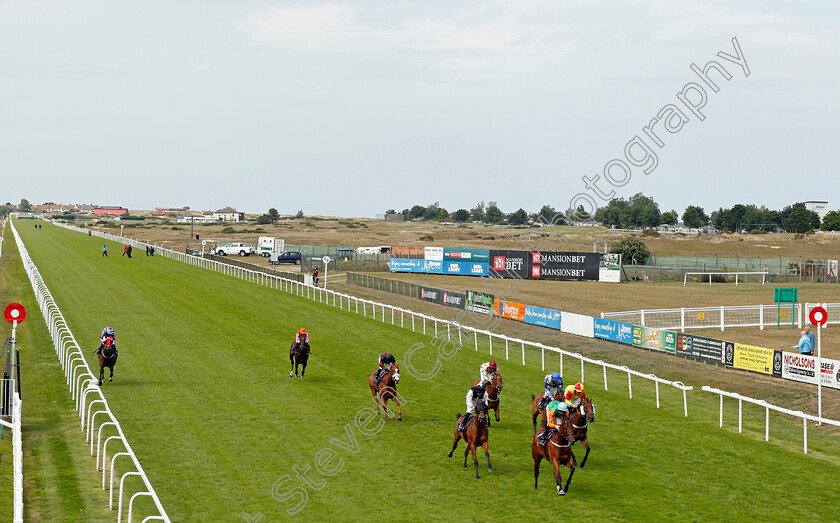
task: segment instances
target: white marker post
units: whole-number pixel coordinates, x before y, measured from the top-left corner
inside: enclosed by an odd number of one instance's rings
[[[204,255],[205,251],[205,246],[207,242],[207,240],[202,240],[201,245],[202,243],[202,256]]]
[[[2,246],[3,238],[4,237],[0,236],[0,257],[2,257]]]
[[[817,326],[817,367],[818,389],[818,417],[822,418],[822,370],[821,347],[821,332],[823,327],[827,321],[827,311],[825,307],[826,303],[813,308],[809,314],[809,318],[812,324]]]
[[[331,261],[331,258],[328,256],[323,256],[322,260],[325,266],[324,277],[324,288],[326,291],[327,285],[328,265]]]

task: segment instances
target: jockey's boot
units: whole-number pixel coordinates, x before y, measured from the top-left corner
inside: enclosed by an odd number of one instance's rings
[[[374,384],[377,385],[379,384],[380,380],[380,376],[382,372],[382,369],[380,368],[375,372],[374,377]]]

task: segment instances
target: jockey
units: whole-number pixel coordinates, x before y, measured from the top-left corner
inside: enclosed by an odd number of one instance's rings
[[[374,378],[375,385],[381,381],[381,376],[389,371],[396,362],[395,357],[391,354],[386,352],[380,355],[379,360],[379,367],[375,373]]]
[[[305,328],[301,328],[296,334],[295,339],[295,348],[300,348],[302,341],[308,345],[310,343],[310,339],[308,333]]]
[[[550,439],[554,431],[559,427],[558,418],[563,417],[567,415],[568,406],[564,402],[553,400],[548,404],[547,411],[546,427],[538,439],[543,448]]]
[[[579,382],[574,385],[569,385],[565,390],[564,400],[566,405],[571,409],[575,409],[579,407],[582,399],[585,399],[584,385]]]
[[[545,389],[543,397],[538,405],[538,408],[542,409],[545,405],[551,401],[555,395],[563,392],[563,380],[559,373],[554,372],[545,376],[544,383]],[[554,389],[554,393],[552,393],[552,388]]]
[[[104,327],[100,334],[100,345],[95,352],[96,354],[100,353],[105,344],[106,339],[110,339],[116,349],[115,340],[115,330],[111,327]]]
[[[499,375],[497,365],[495,361],[483,363],[480,368],[480,384],[488,383],[492,380],[494,375]]]
[[[475,407],[478,401],[483,401],[486,405],[489,400],[485,385],[480,384],[473,387],[471,387],[466,396],[466,412],[458,428],[459,431],[463,432],[469,424],[470,421],[475,413]]]

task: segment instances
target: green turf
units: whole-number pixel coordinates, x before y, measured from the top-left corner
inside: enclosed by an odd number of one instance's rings
[[[27,318],[18,328],[17,335],[22,371],[22,442],[24,454],[24,517],[28,521],[113,521],[115,514],[107,509],[107,494],[100,490],[100,475],[94,470],[94,463],[84,442],[84,435],[79,429],[79,422],[48,332],[39,311],[30,285],[20,259],[10,230],[3,246],[3,253],[0,259],[0,305],[18,301],[27,308]],[[4,439],[0,444],[0,490],[0,521],[11,521],[13,495],[11,433],[6,429]],[[8,324],[3,321],[3,337],[8,336]]]
[[[375,435],[365,436],[354,429],[358,452],[350,452],[331,442],[331,437],[346,440],[345,426],[371,401],[366,377],[375,367],[378,353],[388,350],[402,363],[407,348],[430,338],[324,305],[159,257],[123,258],[119,244],[110,243],[111,258],[101,259],[102,240],[46,225],[40,231],[19,227],[29,250],[92,364],[98,333],[105,324],[115,326],[121,351],[114,382],[103,386],[113,410],[172,519],[182,521],[235,521],[261,513],[263,522],[284,520],[297,499],[281,502],[272,498],[272,486],[286,474],[293,477],[279,492],[304,484],[293,473],[293,466],[312,466],[317,452],[330,446],[344,462],[342,470],[330,478],[310,469],[312,479],[326,483],[319,489],[308,487],[308,503],[296,516],[309,520],[368,520],[375,517],[420,520],[514,521],[555,519],[562,514],[591,519],[826,519],[833,516],[837,492],[827,488],[808,488],[808,503],[785,501],[807,486],[833,485],[840,472],[840,444],[834,435],[809,431],[810,454],[801,453],[801,425],[773,416],[771,443],[763,443],[763,412],[754,412],[743,436],[732,430],[734,407],[728,404],[726,430],[717,428],[717,399],[698,393],[690,395],[689,419],[683,418],[681,397],[675,389],[662,389],[662,409],[656,410],[652,386],[637,378],[633,383],[634,400],[627,398],[626,377],[610,371],[610,391],[604,393],[598,368],[587,369],[587,387],[596,404],[598,418],[591,430],[593,453],[586,468],[576,472],[568,495],[562,500],[555,493],[548,464],[543,464],[539,490],[533,490],[530,412],[531,394],[539,390],[543,375],[536,352],[525,354],[529,365],[504,361],[495,350],[505,381],[501,422],[491,428],[490,450],[495,472],[488,475],[483,455],[479,458],[481,480],[474,479],[472,464],[463,470],[463,446],[448,460],[456,414],[464,411],[464,394],[488,355],[483,340],[478,353],[467,348],[445,363],[439,375],[428,381],[415,380],[404,369],[400,392],[408,401],[403,410],[404,422],[390,422]],[[312,333],[313,351],[306,382],[288,378],[287,350],[294,332],[303,325]],[[579,369],[568,365],[566,380],[577,380]]]

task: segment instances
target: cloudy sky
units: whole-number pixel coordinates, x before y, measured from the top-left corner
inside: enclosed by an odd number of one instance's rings
[[[800,200],[823,199],[840,208],[840,187],[832,153],[839,141],[840,14],[836,3],[803,1],[504,1],[418,2],[144,1],[5,1],[0,3],[0,200],[7,201],[113,204],[135,209],[186,205],[198,210],[230,205],[248,212],[296,212],[364,216],[437,201],[449,211],[494,199],[504,211],[536,210],[545,203],[564,210],[575,195],[587,190],[581,177],[601,174],[601,190],[624,198],[640,191],[654,197],[664,210],[698,204],[708,209],[751,202],[777,208]],[[616,158],[629,164],[624,147],[637,134],[646,141],[658,160],[650,174],[635,166],[619,188],[603,180],[604,165]],[[671,103],[687,117],[679,132],[655,131],[665,145],[658,148],[642,129]],[[707,93],[702,122],[676,96],[688,82],[699,83]],[[720,89],[715,93],[689,68],[693,63],[701,68],[714,59],[732,76],[728,81],[714,71],[708,74]],[[732,39],[736,37],[750,73],[717,53],[736,55]]]

